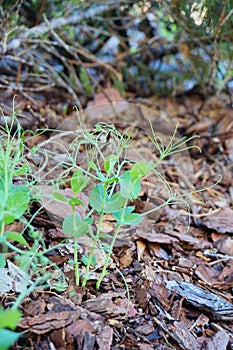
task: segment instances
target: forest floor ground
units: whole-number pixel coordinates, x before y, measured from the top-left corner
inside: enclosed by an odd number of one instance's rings
[[[103,280],[100,290],[96,291],[95,283],[101,270],[101,261],[95,275],[84,287],[77,287],[74,282],[73,271],[69,264],[72,254],[72,244],[67,243],[67,247],[54,250],[46,256],[56,264],[65,276],[67,288],[60,293],[51,289],[39,289],[26,296],[20,307],[23,316],[19,323],[18,330],[24,332],[12,349],[62,350],[85,349],[118,350],[116,349],[165,350],[175,349],[196,350],[200,349],[217,350],[233,349],[233,309],[232,302],[233,280],[233,175],[233,110],[228,96],[223,94],[204,100],[197,96],[184,96],[177,98],[161,98],[137,99],[132,96],[128,99],[120,99],[113,89],[108,89],[104,92],[113,100],[117,96],[116,108],[124,108],[115,114],[108,112],[107,105],[97,105],[108,101],[104,95],[97,96],[90,107],[83,125],[87,128],[94,128],[97,122],[113,123],[120,132],[132,124],[139,130],[134,141],[135,160],[139,153],[148,163],[153,152],[149,145],[150,126],[147,119],[150,119],[154,129],[167,143],[173,127],[178,123],[178,137],[198,135],[189,145],[198,145],[202,150],[202,154],[196,149],[191,149],[182,157],[164,159],[160,170],[172,187],[178,190],[191,191],[190,216],[180,203],[167,206],[156,214],[146,216],[141,224],[128,228],[124,226],[116,242],[108,275]],[[54,216],[64,219],[64,210],[63,203],[58,203],[52,208],[46,208],[35,217],[32,223],[42,233],[46,248],[63,241],[65,236],[60,227],[55,224]],[[68,115],[75,115],[71,109],[65,117],[61,113],[63,101],[54,98],[43,117],[39,116],[42,107],[30,107],[33,113],[28,120],[35,118],[34,122],[49,124],[49,128],[58,129],[62,123],[72,130],[72,123],[68,120]],[[154,177],[149,177],[142,185],[141,194],[135,206],[135,211],[142,213],[153,205],[160,205],[162,198],[161,185]],[[114,230],[114,222],[111,217],[106,217],[104,231],[109,234]],[[81,251],[88,254],[89,248],[88,240],[82,239],[80,243]],[[10,292],[4,295],[4,304],[12,302],[16,296]],[[21,110],[29,107],[22,96],[18,104]],[[49,133],[35,138],[35,143],[43,141],[48,137]],[[14,223],[14,231],[20,230],[19,224]],[[31,128],[31,120],[26,127]],[[218,183],[220,173],[223,178]]]

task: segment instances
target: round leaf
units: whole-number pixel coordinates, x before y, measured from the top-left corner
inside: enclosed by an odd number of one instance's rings
[[[132,171],[126,171],[122,176],[120,179],[120,193],[124,198],[131,199],[131,200],[137,198],[141,190],[140,178],[138,177],[134,177],[131,172]]]
[[[87,176],[83,175],[83,173],[81,169],[80,169],[76,171],[75,171],[72,177],[71,182],[71,187],[74,193],[78,193],[82,191],[87,185],[89,181],[89,178]]]
[[[9,224],[14,222],[15,220],[20,218],[25,212],[28,207],[30,199],[30,191],[25,186],[21,185],[18,186],[13,188],[12,188],[9,194],[8,195],[5,205],[3,217],[5,224]]]
[[[112,154],[110,154],[106,159],[104,163],[104,168],[107,174],[107,176],[111,176],[110,175],[113,171],[114,167],[118,160],[118,157],[116,155]]]
[[[76,238],[86,234],[89,228],[89,225],[91,225],[93,221],[93,219],[92,218],[80,219],[82,218],[78,215],[76,215],[70,214],[63,222],[63,226],[62,228],[64,232],[65,233]]]
[[[102,184],[97,184],[92,190],[90,194],[89,201],[90,199],[90,205],[98,212],[109,213],[113,213],[119,211],[124,205],[126,201],[126,199],[117,192],[110,197],[109,198],[105,192],[104,187]]]

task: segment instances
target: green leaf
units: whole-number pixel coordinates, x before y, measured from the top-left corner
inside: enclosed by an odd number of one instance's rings
[[[110,154],[106,159],[104,163],[104,168],[107,174],[107,176],[108,178],[113,171],[114,167],[118,160],[118,157],[116,155]]]
[[[130,214],[124,217],[122,224],[127,225],[134,225],[138,224],[142,222],[143,218],[140,214],[136,213],[131,213],[133,214]]]
[[[85,206],[83,202],[84,201],[82,201],[78,199],[73,197],[73,198],[70,199],[69,202],[71,205],[80,205]]]
[[[25,186],[21,185],[20,184],[19,186],[12,188],[8,195],[6,202],[5,201],[4,213],[2,213],[2,219],[4,220],[5,224],[10,224],[14,222],[15,220],[20,218],[25,212],[28,207],[30,199],[30,191]]]
[[[126,201],[126,199],[117,192],[110,197],[107,195],[103,184],[98,184],[91,190],[89,199],[91,207],[95,209],[97,212],[108,213],[113,213],[119,211],[124,205]]]
[[[120,193],[122,197],[129,199],[136,199],[138,196],[141,190],[140,178],[138,177],[134,177],[131,172],[131,170],[130,170],[128,171],[127,171],[121,176],[120,181]]]
[[[89,161],[88,164],[89,168],[95,171],[97,171],[97,167],[95,163],[93,161]]]
[[[143,161],[137,161],[139,162],[135,163],[133,167],[130,171],[131,175],[136,178],[140,178],[148,174],[153,168],[153,161],[151,161],[148,163],[142,160]]]
[[[89,200],[91,207],[95,209],[97,212],[101,212],[104,208],[105,204],[104,196],[105,198],[105,193],[103,184],[97,184],[91,191],[90,193]]]
[[[104,212],[107,213],[112,213],[116,212],[125,205],[126,200],[125,199],[125,198],[120,195],[120,193],[116,192],[118,193],[113,194],[109,199],[108,197],[105,203],[105,207]]]
[[[115,213],[113,214],[115,215],[113,215],[115,219],[117,218],[121,219],[120,218],[123,214],[124,212],[124,216],[129,214],[133,212],[132,211],[136,208],[133,206],[127,206],[126,208],[122,209],[119,211]]]
[[[17,333],[13,331],[6,329],[0,329],[0,349],[3,350],[8,350],[13,343],[14,343],[18,340],[21,335],[21,333]]]
[[[117,177],[113,177],[108,179],[105,181],[105,184],[109,185],[113,183],[118,183],[119,182],[119,178]]]
[[[113,216],[119,224],[126,225],[134,225],[140,223],[143,219],[143,218],[140,214],[134,213],[131,212],[134,210],[134,206],[129,206],[124,209],[119,211],[119,212],[112,214]]]
[[[53,196],[55,200],[59,200],[58,201],[67,203],[69,202],[68,198],[65,197],[65,196],[58,192],[53,192]]]
[[[29,244],[28,243],[22,235],[23,234],[21,234],[17,232],[7,232],[5,235],[7,239],[12,240],[21,244],[25,246],[29,247]]]
[[[13,329],[16,327],[19,320],[21,316],[21,313],[17,310],[11,310],[5,311],[2,307],[0,310],[0,328],[8,328]]]
[[[82,218],[80,216],[75,214],[75,215],[72,214],[65,218],[65,219],[63,222],[63,226],[62,228],[64,232],[65,233],[76,238],[86,234],[89,228],[93,221],[93,218],[80,219]]]
[[[87,176],[83,175],[83,173],[81,169],[77,169],[79,170],[75,171],[71,179],[71,187],[74,193],[76,193],[76,194],[82,191],[87,185],[89,181],[89,178]]]
[[[113,236],[110,234],[100,232],[98,236],[101,240],[102,239],[105,238],[103,239],[108,239],[112,240]]]

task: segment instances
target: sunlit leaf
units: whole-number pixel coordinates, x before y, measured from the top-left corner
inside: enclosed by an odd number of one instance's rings
[[[63,195],[61,193],[57,192],[53,192],[53,195],[54,199],[62,202],[68,203],[69,200]]]
[[[141,190],[140,178],[138,177],[134,177],[131,172],[132,171],[127,171],[121,176],[120,181],[120,193],[122,197],[129,199],[136,199],[138,196]]]
[[[95,163],[94,163],[91,159],[88,163],[89,168],[95,171],[97,171],[97,167]]]
[[[12,310],[10,309],[6,311],[5,310],[1,308],[0,311],[0,328],[8,328],[13,329],[16,327],[19,320],[21,316],[21,313],[17,310]]]
[[[106,159],[104,163],[104,168],[107,174],[107,176],[111,176],[110,175],[113,171],[114,167],[118,160],[118,157],[116,155],[112,154],[110,154]]]
[[[110,244],[103,242],[102,241],[102,246],[103,250],[107,253],[111,253],[111,248]]]
[[[6,225],[14,222],[15,220],[20,218],[25,212],[28,207],[30,199],[30,193],[29,189],[22,185],[19,185],[19,186],[12,188],[9,194],[5,203],[5,206],[3,215],[3,219]]]
[[[76,193],[76,194],[82,191],[87,185],[89,181],[89,178],[83,174],[82,170],[81,169],[77,169],[79,170],[75,171],[71,179],[71,187],[74,193]]]
[[[22,235],[23,234],[21,234],[17,232],[7,232],[5,235],[7,239],[12,240],[12,241],[17,242],[25,246],[29,246],[28,242],[25,239]]]
[[[76,198],[71,198],[69,201],[70,204],[73,205],[80,205],[84,206],[84,202],[83,201]]]
[[[108,185],[112,184],[113,183],[118,183],[119,182],[119,178],[117,177],[111,177],[113,178],[109,178],[105,183]]]
[[[148,174],[153,168],[153,161],[150,161],[149,163],[142,160],[134,164],[133,168],[130,170],[131,176],[136,178],[140,178]]]

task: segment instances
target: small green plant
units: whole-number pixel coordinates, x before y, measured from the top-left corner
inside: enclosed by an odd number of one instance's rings
[[[135,207],[128,204],[138,197],[141,190],[141,179],[148,174],[149,174],[152,169],[152,163],[147,164],[146,162],[142,161],[137,162],[133,165],[132,169],[124,171],[121,176],[119,169],[115,168],[118,160],[112,155],[106,158],[104,165],[105,174],[99,173],[99,183],[94,186],[90,193],[89,201],[91,206],[99,215],[99,220],[97,226],[97,231],[95,237],[95,243],[90,253],[85,274],[83,278],[83,285],[84,287],[88,279],[88,274],[91,264],[96,243],[100,241],[104,238],[110,238],[110,244],[101,244],[106,254],[104,265],[96,285],[97,289],[99,289],[101,282],[107,273],[107,268],[110,262],[110,257],[112,253],[115,242],[120,231],[123,225],[134,225],[140,223],[143,218],[141,214],[135,213],[133,212]],[[107,236],[101,232],[102,223],[105,214],[112,214],[116,221],[113,236]]]
[[[83,176],[82,172],[79,170],[73,174],[71,181],[71,186],[74,193],[73,197],[69,199],[57,192],[54,192],[54,198],[63,202],[70,204],[72,208],[72,214],[65,218],[63,225],[63,231],[70,236],[72,236],[74,240],[74,259],[75,281],[76,285],[79,285],[80,281],[80,275],[78,267],[79,264],[78,259],[78,238],[81,236],[86,234],[90,226],[93,222],[93,218],[89,217],[83,219],[77,214],[75,209],[77,205],[85,205],[82,201],[77,198],[78,193],[82,191],[86,186],[88,182],[88,178]]]
[[[14,180],[27,173],[29,169],[27,164],[23,160],[23,155],[24,147],[22,133],[20,125],[19,125],[15,116],[14,107],[10,126],[6,123],[5,128],[1,127],[0,132],[0,235],[1,243],[4,248],[4,243],[8,240],[13,240],[26,246],[28,245],[22,235],[16,232],[5,232],[5,226],[10,224],[21,217],[25,213],[28,208],[31,196],[30,191],[27,187],[21,184],[14,186]],[[4,267],[5,263],[3,256],[0,252],[0,265]]]
[[[51,273],[47,272],[48,267],[58,269],[45,255],[52,249],[46,248],[41,232],[35,230],[23,216],[28,210],[32,197],[27,180],[27,175],[30,171],[30,168],[26,161],[24,156],[25,146],[25,136],[17,120],[13,104],[13,112],[11,117],[6,117],[6,122],[5,127],[0,127],[0,245],[2,249],[0,253],[0,273],[5,273],[12,282],[14,282],[14,277],[12,277],[8,261],[8,268],[6,268],[6,257],[10,249],[14,253],[15,261],[19,261],[19,266],[12,264],[19,271],[25,274],[25,280],[20,283],[20,290],[17,298],[10,309],[0,308],[0,348],[3,350],[7,349],[19,338],[21,334],[14,331],[21,316],[18,308],[25,296],[35,290],[38,286],[48,287],[52,287],[60,291],[67,287],[65,279],[61,277],[57,284],[52,286],[47,284],[47,280],[51,277]],[[17,220],[23,221],[25,227],[23,232],[15,232],[6,227]],[[24,230],[30,236],[33,242],[30,247],[24,236]],[[2,278],[1,287],[8,288],[8,284]]]
[[[74,238],[74,261],[75,281],[76,285],[86,286],[87,281],[91,279],[91,271],[96,270],[96,251],[104,257],[104,264],[96,284],[97,290],[108,273],[107,269],[111,261],[111,255],[118,235],[123,225],[135,225],[140,223],[145,215],[160,209],[166,205],[182,203],[189,209],[188,197],[191,193],[180,194],[174,193],[166,180],[157,169],[163,159],[177,153],[183,152],[189,149],[185,144],[194,137],[176,139],[177,127],[166,146],[160,137],[156,135],[151,125],[152,134],[151,141],[159,156],[146,163],[143,159],[136,161],[130,160],[128,154],[132,140],[136,134],[133,127],[128,134],[119,132],[114,125],[99,123],[93,132],[87,132],[83,130],[81,134],[76,137],[70,147],[70,154],[67,150],[67,160],[62,163],[64,169],[62,185],[69,180],[73,194],[73,198],[67,198],[54,190],[53,199],[67,203],[72,207],[72,214],[65,218],[63,222],[63,232]],[[153,174],[162,181],[167,191],[167,199],[159,206],[153,208],[149,211],[141,214],[134,212],[133,201],[137,199],[140,193],[142,180]],[[79,257],[79,246],[78,241],[79,237],[87,234],[92,238],[93,243],[88,255]],[[106,214],[111,214],[115,220],[114,234],[107,234],[101,231]],[[76,165],[77,154],[81,145],[85,147],[86,161],[84,167]],[[82,191],[89,197],[89,204],[88,208],[81,200],[79,195]],[[76,213],[77,206],[82,206],[86,214],[82,217]],[[85,272],[80,273],[80,266],[83,262]],[[67,181],[68,173],[73,169],[74,173]],[[55,156],[50,153],[51,158]]]
[[[119,132],[113,124],[98,123],[94,131],[86,131],[81,128],[81,132],[73,140],[68,150],[62,145],[66,158],[58,164],[63,170],[59,174],[57,184],[53,181],[54,186],[53,199],[64,202],[70,206],[72,212],[64,219],[62,226],[64,233],[68,236],[73,238],[74,246],[73,263],[76,286],[85,286],[92,277],[92,272],[98,269],[96,254],[102,255],[104,262],[95,287],[99,289],[104,278],[108,273],[111,257],[116,240],[123,226],[139,224],[145,216],[167,205],[182,203],[189,209],[189,203],[187,199],[193,191],[180,194],[173,191],[158,167],[165,158],[190,149],[185,144],[193,138],[176,138],[177,127],[167,144],[154,132],[151,124],[151,142],[154,146],[157,155],[147,162],[137,153],[137,160],[133,160],[129,155],[133,148],[132,141],[137,134],[134,128],[125,132]],[[35,183],[28,184],[27,179],[28,172],[33,177],[24,156],[24,134],[16,120],[14,110],[11,124],[0,128],[0,244],[2,248],[0,255],[0,269],[5,269],[8,250],[12,250],[18,268],[22,270],[27,276],[26,283],[20,292],[12,307],[6,310],[0,308],[0,349],[7,349],[17,340],[21,333],[13,332],[21,316],[18,309],[25,296],[39,287],[52,288],[59,292],[64,291],[67,287],[65,277],[61,270],[46,257],[51,250],[67,244],[63,243],[51,248],[46,247],[42,233],[34,229],[31,222],[39,210],[34,214],[29,223],[24,216],[32,199],[32,194],[29,187],[35,187]],[[134,202],[138,197],[142,188],[142,181],[149,175],[155,176],[162,182],[167,193],[167,199],[160,205],[140,214],[135,212]],[[80,255],[79,244],[79,237],[89,235],[92,241],[92,245],[88,254]],[[111,214],[115,221],[112,234],[103,233],[103,225],[106,214]],[[55,190],[55,185],[66,185],[69,181],[73,194],[70,199]],[[24,229],[21,233],[8,230],[7,225],[12,224],[16,219],[24,222]],[[85,151],[85,160],[82,164],[77,162],[78,156],[81,149]],[[52,276],[51,269],[60,273],[59,278],[51,284]],[[54,152],[46,153],[47,158],[51,157],[54,161]],[[25,238],[25,231],[31,239],[30,246]],[[49,177],[57,168],[56,164],[53,169],[49,169]],[[81,199],[83,193],[88,199],[88,203]],[[46,163],[43,168],[44,174],[41,178],[46,177]],[[54,144],[60,144],[54,136]],[[81,214],[76,213],[82,206]]]
[[[6,123],[5,128],[1,127],[0,132],[0,243],[2,247],[2,253],[0,253],[0,268],[2,269],[6,265],[6,261],[4,257],[4,252],[6,253],[8,248],[7,245],[10,240],[28,247],[28,243],[21,233],[9,231],[5,232],[6,225],[12,224],[15,220],[20,219],[27,209],[30,201],[30,191],[26,186],[22,185],[14,186],[14,179],[24,174],[29,170],[26,164],[22,162],[23,150],[23,144],[21,134],[21,129],[15,118],[15,113],[13,112],[10,126]],[[15,303],[14,307],[6,311],[2,307],[0,310],[0,346],[3,350],[7,349],[19,338],[21,334],[14,331],[21,316],[20,312],[15,308],[16,304]],[[15,124],[17,124],[15,130]]]

